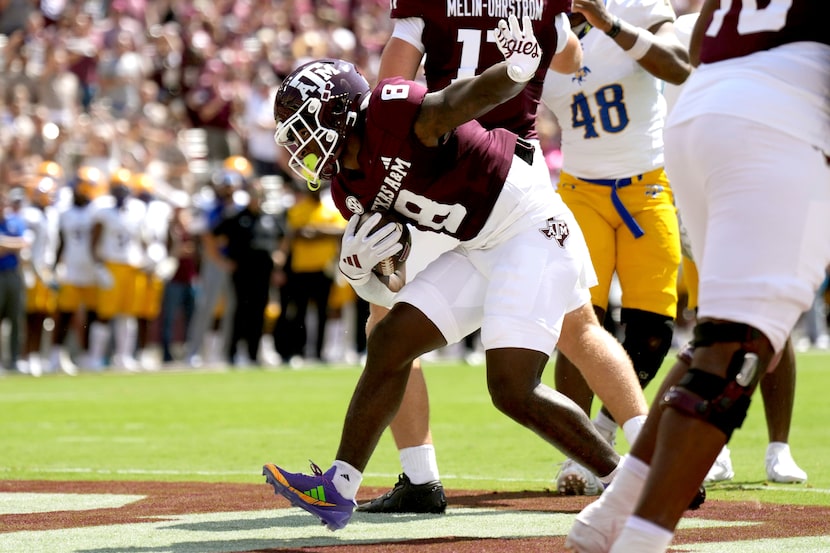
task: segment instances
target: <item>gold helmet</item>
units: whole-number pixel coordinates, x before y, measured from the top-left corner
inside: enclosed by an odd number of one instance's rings
[[[95,166],[81,166],[76,173],[75,185],[74,189],[76,194],[91,201],[101,195],[105,182],[105,178],[103,172]]]
[[[155,185],[152,176],[146,173],[133,173],[130,180],[130,187],[133,194],[137,197],[142,197],[153,194],[155,190]]]
[[[109,180],[109,185],[110,189],[119,186],[130,187],[133,176],[132,172],[128,168],[121,167],[111,174]]]
[[[223,163],[223,169],[239,173],[246,180],[251,178],[254,174],[253,164],[244,156],[235,155],[226,158]]]
[[[50,176],[35,176],[29,184],[28,189],[28,195],[31,203],[37,207],[44,208],[53,204],[58,187],[56,179]]]
[[[56,181],[59,181],[63,178],[64,174],[63,170],[59,164],[53,161],[43,161],[38,166],[37,175],[40,176],[50,177]]]

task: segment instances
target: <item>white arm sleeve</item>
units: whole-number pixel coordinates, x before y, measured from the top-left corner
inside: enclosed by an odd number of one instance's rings
[[[554,25],[557,32],[557,42],[555,50],[555,54],[562,52],[567,44],[568,40],[568,32],[571,28],[568,17],[564,13],[560,13],[555,16]]]
[[[352,284],[352,287],[357,295],[368,302],[389,309],[394,303],[395,293],[390,290],[385,284],[381,282],[375,273],[371,271],[370,277],[366,283],[358,286]]]
[[[423,54],[425,49],[423,44],[422,37],[424,26],[424,22],[422,18],[414,17],[397,19],[391,36],[402,40],[409,43],[416,48]]]

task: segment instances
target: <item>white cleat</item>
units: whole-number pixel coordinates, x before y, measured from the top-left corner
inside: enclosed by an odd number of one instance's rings
[[[566,550],[577,553],[607,553],[624,527],[631,509],[618,510],[613,507],[614,501],[608,501],[607,492],[595,501],[583,509],[577,516],[566,538],[565,545]]]
[[[632,513],[637,500],[645,484],[646,476],[647,467],[638,461],[625,456],[614,479],[601,496],[583,509],[577,516],[566,538],[565,546],[568,551],[580,553],[608,553],[624,528],[628,518]],[[643,465],[638,470],[637,465]]]
[[[68,352],[62,348],[60,348],[57,353],[56,362],[56,368],[62,372],[70,376],[75,376],[78,372],[78,368],[72,360]]]
[[[718,482],[728,481],[734,478],[734,471],[732,465],[730,452],[727,446],[724,446],[718,455],[712,466],[704,479],[704,485],[710,484]]]
[[[140,368],[139,362],[130,355],[117,354],[112,357],[112,366],[117,369],[128,372],[138,372]]]
[[[796,463],[793,458],[788,444],[780,442],[773,442],[768,445],[765,461],[766,471],[768,480],[778,483],[804,483],[807,479],[807,474]]]
[[[38,377],[42,376],[43,372],[40,356],[33,354],[28,359],[29,364],[29,368],[30,374],[34,377]]]
[[[603,484],[596,475],[586,468],[571,459],[567,459],[561,466],[556,478],[557,489],[561,495],[567,495],[596,496],[601,494],[604,488]]]

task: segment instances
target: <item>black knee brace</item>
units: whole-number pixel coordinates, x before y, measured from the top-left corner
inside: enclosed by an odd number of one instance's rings
[[[656,376],[671,346],[674,327],[673,320],[666,316],[641,310],[624,308],[621,312],[621,322],[625,324],[625,335],[623,343],[624,348],[631,358],[640,383],[643,389]]]
[[[670,388],[661,401],[661,405],[672,407],[690,416],[704,420],[725,433],[728,442],[735,429],[740,428],[746,416],[753,393],[763,373],[757,352],[757,340],[761,338],[760,332],[748,325],[733,323],[705,323],[695,328],[695,339],[693,343],[697,347],[704,347],[721,342],[738,342],[743,346],[733,354],[727,366],[726,378],[692,367],[677,385]]]

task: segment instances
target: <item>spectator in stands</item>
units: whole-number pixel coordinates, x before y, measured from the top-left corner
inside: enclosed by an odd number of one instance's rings
[[[247,142],[247,150],[257,176],[270,175],[276,175],[282,178],[283,182],[289,182],[290,179],[283,152],[276,145],[274,141],[274,133],[276,129],[273,114],[273,101],[276,93],[277,79],[272,69],[264,68],[258,71],[254,77],[250,93],[245,104],[244,126]]]
[[[207,61],[199,77],[197,86],[186,95],[186,103],[195,126],[202,128],[207,132],[208,159],[219,161],[239,152],[233,122],[240,100],[237,89],[237,84],[227,78],[227,68],[220,60],[215,58]]]

